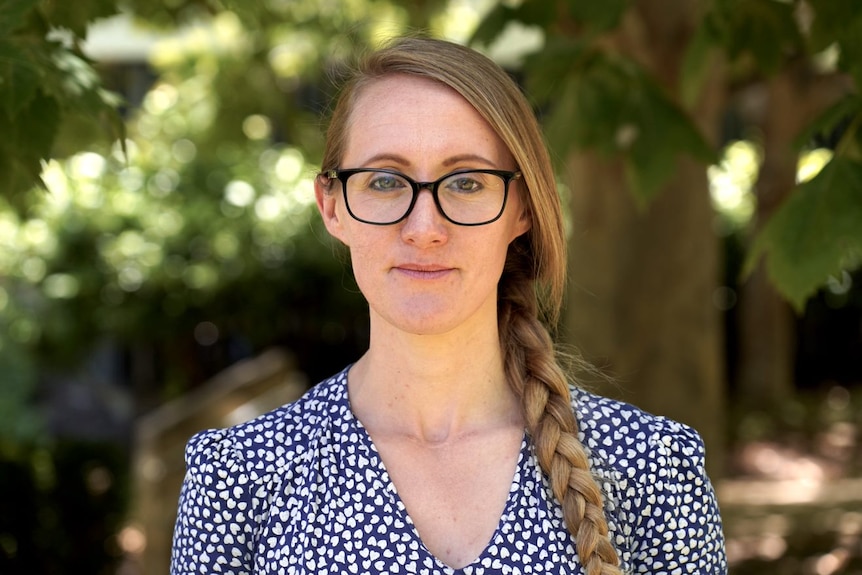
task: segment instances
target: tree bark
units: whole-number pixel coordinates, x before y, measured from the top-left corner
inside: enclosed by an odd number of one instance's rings
[[[712,302],[719,278],[720,244],[715,234],[705,165],[683,158],[674,177],[646,209],[640,213],[625,183],[621,162],[581,151],[569,157],[567,175],[570,188],[574,231],[570,241],[570,284],[564,321],[569,338],[588,360],[607,370],[618,383],[598,390],[625,400],[653,412],[690,424],[700,432],[707,444],[709,471],[714,476],[720,475],[724,461],[724,390],[723,335],[721,317]],[[612,43],[624,54],[641,62],[672,94],[677,92],[681,61],[699,15],[695,13],[699,3],[688,0],[649,0],[636,3]],[[719,67],[714,68],[693,114],[700,129],[714,141],[723,99]]]
[[[764,105],[741,107],[754,112],[744,119],[748,123],[758,127],[762,136],[763,158],[756,185],[757,211],[752,232],[759,232],[792,192],[796,182],[798,155],[794,142],[800,133],[817,115],[853,89],[847,77],[833,74],[819,75],[814,73],[806,62],[799,62],[786,68],[766,82],[762,88],[766,95]],[[780,295],[770,281],[762,261],[742,286],[740,300],[739,369],[737,380],[737,400],[750,408],[774,410],[794,394],[794,367],[796,351],[795,318],[791,307]]]
[[[740,301],[739,365],[737,388],[737,398],[748,407],[770,408],[777,407],[793,394],[794,324],[793,312],[788,304],[778,293],[769,280],[764,264],[760,263],[741,288]],[[752,231],[757,234],[789,195],[795,185],[798,153],[792,148],[792,141],[807,120],[800,117],[798,104],[799,92],[787,73],[781,73],[766,84],[767,100],[763,117],[759,122],[763,139],[763,158],[755,190],[757,210]]]

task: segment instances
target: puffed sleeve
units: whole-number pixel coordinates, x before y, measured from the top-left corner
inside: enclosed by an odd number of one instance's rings
[[[254,476],[250,475],[239,451],[235,449],[229,430],[212,430],[200,433],[191,439],[186,448],[187,471],[181,490],[174,533],[170,573],[174,575],[225,573],[236,575],[251,574],[253,570],[255,540],[262,504]]]
[[[704,445],[699,435],[690,427],[663,419],[664,424],[655,429],[649,438],[650,448],[636,503],[638,508],[638,522],[634,530],[633,564],[636,573],[679,575],[687,574],[710,575],[725,575],[727,571],[724,537],[715,493],[704,467]]]

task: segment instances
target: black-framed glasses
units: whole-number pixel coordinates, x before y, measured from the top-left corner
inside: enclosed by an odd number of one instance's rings
[[[440,213],[449,221],[455,224],[467,226],[477,226],[491,223],[499,219],[505,208],[509,183],[522,177],[521,172],[486,169],[470,170],[459,170],[445,175],[433,182],[417,182],[401,172],[388,169],[359,168],[355,169],[329,170],[323,173],[327,178],[340,180],[348,213],[355,219],[364,223],[378,225],[390,225],[402,221],[410,214],[422,189],[429,189]]]

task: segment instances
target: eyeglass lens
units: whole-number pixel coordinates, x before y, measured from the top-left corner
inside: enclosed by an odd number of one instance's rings
[[[499,217],[502,212],[506,197],[507,179],[505,175],[481,171],[453,173],[433,183],[422,185],[436,192],[436,202],[445,217],[453,222],[466,225],[477,225],[491,222]],[[345,194],[350,215],[361,221],[378,224],[394,223],[406,217],[414,204],[420,185],[403,174],[386,171],[361,170],[351,172],[347,178]]]

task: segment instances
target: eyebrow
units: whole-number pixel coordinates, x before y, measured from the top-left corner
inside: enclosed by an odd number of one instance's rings
[[[443,161],[443,166],[448,166],[473,161],[477,161],[491,167],[495,167],[496,163],[489,160],[482,156],[475,154],[463,154],[461,155],[454,156]]]
[[[445,159],[442,163],[443,166],[452,166],[460,163],[477,162],[493,168],[497,164],[484,157],[477,154],[460,154]],[[377,162],[384,162],[388,161],[393,162],[405,168],[411,167],[412,163],[406,158],[397,154],[384,153],[377,154],[366,159],[362,164],[367,165]]]

